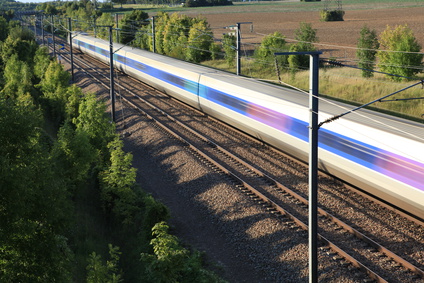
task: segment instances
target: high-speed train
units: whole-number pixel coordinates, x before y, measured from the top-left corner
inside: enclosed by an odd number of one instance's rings
[[[307,163],[309,154],[308,135],[309,115],[308,94],[250,79],[145,51],[114,43],[114,65],[122,71],[192,106],[237,128]],[[340,119],[323,125],[319,131],[319,165],[321,169],[386,201],[412,214],[424,219],[424,125],[367,110],[359,110]],[[73,37],[73,45],[84,52],[109,64],[109,42],[81,34]],[[319,106],[319,120],[322,121],[351,109],[349,105],[322,100]]]

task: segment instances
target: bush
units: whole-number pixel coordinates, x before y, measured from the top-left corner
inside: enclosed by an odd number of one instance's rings
[[[410,77],[422,71],[422,66],[423,54],[409,52],[420,52],[421,46],[417,41],[411,29],[406,25],[399,25],[392,30],[388,25],[386,29],[380,36],[380,45],[384,51],[379,51],[377,55],[380,61],[379,68],[380,66],[381,71],[397,75],[399,76]],[[392,76],[393,80],[399,81],[403,78]]]
[[[229,66],[231,66],[231,67],[235,65],[236,49],[236,36],[225,34],[224,35],[222,41],[223,48],[225,55],[224,54],[225,59]]]
[[[356,54],[359,60],[358,66],[363,69],[362,72],[362,77],[368,78],[373,76],[372,70],[374,69],[374,65],[376,58],[377,50],[379,47],[377,36],[375,30],[371,30],[366,26],[364,26],[361,31],[357,46],[358,48]]]
[[[273,32],[275,33],[265,36],[260,45],[255,51],[255,57],[263,66],[268,65],[273,62],[275,57],[274,53],[288,50],[289,48],[287,44],[284,36],[279,32]],[[277,60],[279,64],[288,64],[287,56],[277,56]]]
[[[152,230],[152,235],[155,237],[150,241],[153,248],[153,254],[141,253],[141,260],[146,263],[146,272],[149,282],[200,282],[224,282],[213,273],[203,268],[201,256],[198,252],[190,253],[190,251],[181,246],[176,237],[168,233],[169,226],[164,222],[160,222],[155,225]]]
[[[290,51],[292,52],[311,51],[315,51],[316,49],[313,43],[318,41],[316,34],[317,30],[312,28],[312,25],[309,23],[302,22],[299,28],[295,32],[295,38],[298,42],[290,47]],[[296,72],[300,68],[309,68],[309,56],[305,55],[290,55],[288,58],[289,65],[292,72]]]
[[[345,20],[343,18],[345,14],[345,11],[341,10],[322,10],[321,9],[320,14],[321,21],[341,21]]]

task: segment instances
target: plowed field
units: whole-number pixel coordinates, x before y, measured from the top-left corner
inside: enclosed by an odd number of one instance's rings
[[[241,25],[242,29],[244,43],[259,43],[264,34],[268,34],[278,31],[289,39],[294,39],[294,30],[298,29],[301,22],[306,22],[311,23],[313,28],[317,30],[317,35],[319,39],[319,43],[323,43],[331,45],[356,46],[361,28],[365,25],[372,29],[376,30],[378,35],[385,30],[388,25],[392,27],[407,24],[412,30],[419,43],[424,47],[424,1],[415,1],[416,7],[409,7],[393,8],[394,4],[385,8],[380,2],[378,7],[373,4],[363,4],[362,6],[346,7],[354,10],[345,10],[346,13],[342,22],[321,22],[319,16],[319,11],[323,6],[315,6],[313,11],[292,11],[286,3],[267,5],[236,5],[227,8],[221,7],[215,7],[203,10],[193,10],[183,13],[192,16],[196,14],[205,17],[215,32],[215,36],[219,38],[223,32],[228,32],[228,30],[217,28],[232,25],[238,22],[253,22],[253,32],[250,31],[250,25],[245,24]]]

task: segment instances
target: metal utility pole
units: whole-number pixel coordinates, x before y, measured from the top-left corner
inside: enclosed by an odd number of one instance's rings
[[[38,15],[36,14],[34,14],[34,32],[35,40],[37,40],[37,27]]]
[[[319,71],[319,55],[321,52],[310,54],[310,87],[309,94],[310,92],[309,101],[310,108],[309,129],[309,144],[310,148],[309,161],[309,219],[308,223],[309,227],[309,282],[314,283],[318,282],[318,129],[319,131],[318,123],[318,119]]]
[[[113,57],[114,53],[113,52],[113,41],[112,30],[112,26],[109,26],[109,30],[110,50],[110,89],[111,105],[112,109],[111,111],[112,121],[115,122],[116,122],[115,117],[115,103],[114,84],[114,76]]]
[[[54,28],[53,15],[51,15],[51,30],[52,34],[53,48],[53,57],[56,57],[55,41]]]
[[[73,49],[72,26],[72,22],[70,16],[68,19],[69,37],[70,50],[71,68],[71,79],[73,83],[74,81],[74,71],[73,54]]]
[[[116,40],[119,44],[119,28],[118,24],[119,26],[119,22],[118,15],[120,14],[116,13],[115,16],[116,32]]]
[[[252,22],[241,22],[236,24],[236,52],[236,61],[237,65],[236,74],[239,75],[241,74],[241,36],[240,25],[243,24],[252,24]]]
[[[97,18],[93,16],[92,15],[93,19],[93,26],[94,36],[96,39],[97,29],[96,22]]]
[[[310,115],[309,118],[309,218],[308,222],[309,246],[309,283],[318,283],[318,132],[319,128],[318,121],[318,113],[319,109],[318,105],[319,85],[319,55],[323,53],[320,51],[312,51],[310,52],[290,52],[274,53],[274,55],[310,55],[310,73],[309,106]]]
[[[41,15],[41,25],[42,41],[42,45],[46,44],[45,43],[44,28],[43,19],[44,21],[44,15]]]
[[[236,38],[237,36],[236,45],[237,56],[236,63],[237,68],[236,70],[236,74],[239,75],[241,74],[241,52],[240,48],[241,44],[240,23],[237,23],[236,26]]]
[[[156,53],[156,48],[155,33],[155,16],[152,16],[152,45],[153,53]]]

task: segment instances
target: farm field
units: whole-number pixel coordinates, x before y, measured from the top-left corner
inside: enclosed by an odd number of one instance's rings
[[[258,43],[264,35],[278,31],[291,40],[294,32],[298,28],[301,21],[311,23],[313,28],[317,30],[319,43],[332,45],[355,46],[361,29],[365,25],[376,30],[378,34],[384,30],[387,25],[392,26],[407,24],[413,31],[419,43],[424,47],[424,0],[411,1],[369,0],[352,0],[341,2],[346,13],[343,22],[320,22],[319,11],[324,8],[324,2],[306,2],[292,1],[270,2],[235,2],[233,6],[194,8],[188,9],[184,8],[160,9],[170,12],[176,12],[193,16],[201,16],[207,19],[217,38],[220,38],[224,31],[221,27],[232,25],[238,22],[253,22],[253,32],[250,32],[250,25],[242,25],[243,42]],[[150,14],[154,14],[155,11],[146,10]]]
[[[254,43],[256,38],[262,38],[264,34],[268,34],[279,31],[289,39],[294,38],[293,34],[295,30],[299,28],[299,22],[306,22],[311,23],[313,28],[317,30],[317,35],[321,44],[349,46],[356,46],[361,28],[365,25],[376,30],[379,35],[388,25],[392,27],[407,24],[413,31],[415,36],[422,46],[424,46],[424,2],[422,7],[412,8],[385,9],[373,10],[356,10],[346,11],[345,17],[343,22],[322,22],[319,18],[319,12],[315,11],[309,12],[279,12],[239,13],[230,15],[226,14],[210,14],[204,15],[212,28],[234,24],[238,22],[253,22],[253,28],[254,32],[250,33],[248,26],[242,26],[243,40],[248,40]]]

